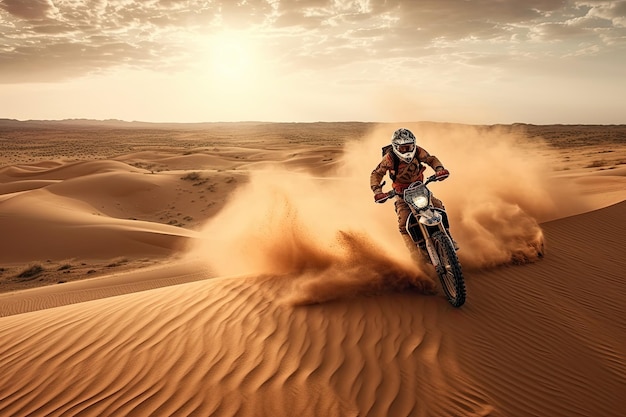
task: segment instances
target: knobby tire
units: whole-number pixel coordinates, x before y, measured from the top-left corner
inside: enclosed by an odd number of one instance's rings
[[[439,231],[432,235],[434,245],[441,264],[437,272],[444,292],[450,304],[454,307],[459,307],[464,304],[466,297],[466,289],[460,263],[455,250],[449,238],[443,232]]]

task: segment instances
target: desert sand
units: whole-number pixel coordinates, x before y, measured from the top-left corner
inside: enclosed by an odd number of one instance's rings
[[[105,121],[24,122],[0,120],[0,415],[5,416],[235,416],[626,416],[626,126],[542,126],[524,125],[472,126],[435,123],[389,124],[361,123],[258,123],[174,125]],[[465,306],[453,309],[440,292],[432,296],[422,291],[432,271],[411,262],[399,236],[392,204],[375,205],[367,182],[393,129],[403,126],[413,129],[423,147],[440,158],[451,172],[450,178],[430,188],[447,205],[465,274],[468,296]]]

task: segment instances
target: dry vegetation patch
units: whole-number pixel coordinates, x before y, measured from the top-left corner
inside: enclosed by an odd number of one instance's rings
[[[159,261],[144,258],[140,259],[115,258],[107,261],[72,260],[56,261],[49,260],[44,262],[37,261],[25,264],[6,265],[0,268],[0,292],[7,292],[63,283],[109,274],[113,271],[119,272],[132,270],[152,265]]]
[[[20,280],[30,280],[35,278],[39,275],[44,272],[44,269],[42,265],[37,263],[38,264],[33,264],[29,266],[21,272],[20,273],[16,275],[16,278]]]

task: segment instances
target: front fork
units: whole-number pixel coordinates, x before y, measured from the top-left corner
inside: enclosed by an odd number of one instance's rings
[[[416,213],[412,210],[412,215],[407,218],[406,228],[409,233],[409,235],[417,244],[415,234],[410,232],[412,227],[418,226],[425,243],[426,250],[430,258],[432,264],[439,273],[440,266],[441,262],[434,246],[431,236],[430,230],[436,228],[449,238],[450,237],[444,223],[447,223],[442,216],[438,218],[431,213],[430,216],[423,217],[420,213]],[[412,216],[414,223],[411,221]]]
[[[438,270],[440,264],[440,260],[435,249],[431,236],[431,234],[426,226],[419,221],[418,224],[422,233],[422,236],[424,236],[425,244],[427,251],[430,257],[432,263],[436,270]],[[447,232],[441,222],[437,226],[440,231],[447,236]]]
[[[434,245],[430,236],[430,234],[426,226],[420,223],[418,223],[423,236],[424,236],[425,244],[428,253],[432,263],[436,270],[440,262],[439,258],[435,250]]]

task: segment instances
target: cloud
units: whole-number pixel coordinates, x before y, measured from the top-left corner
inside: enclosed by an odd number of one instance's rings
[[[554,41],[568,39],[577,36],[582,36],[588,33],[585,28],[575,25],[564,23],[543,23],[531,28],[529,36],[534,40],[539,41]]]
[[[147,2],[123,0],[81,2],[74,0],[0,0],[0,82],[52,81],[106,71],[122,66],[160,70],[178,65],[181,72],[199,54],[192,48],[196,39],[224,30],[239,30],[263,40],[264,46],[286,72],[306,68],[321,71],[375,61],[388,63],[391,69],[396,61],[418,63],[423,66],[442,65],[466,65],[465,55],[471,54],[474,65],[492,65],[506,57],[524,58],[536,51],[533,42],[574,40],[585,47],[563,44],[547,52],[575,55],[623,45],[626,1],[529,0],[522,2],[491,0],[462,1],[450,0],[291,0],[249,0],[244,2],[187,0],[156,0]],[[390,74],[379,74],[383,79]]]
[[[57,10],[51,0],[2,0],[0,3],[0,8],[4,10],[15,17],[28,20],[33,20],[46,19],[54,15]]]
[[[624,27],[626,20],[626,1],[586,1],[579,4],[590,7],[588,15],[595,16],[612,21],[612,23],[616,26]]]

